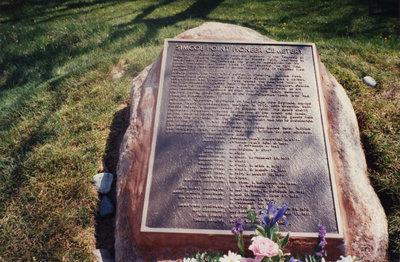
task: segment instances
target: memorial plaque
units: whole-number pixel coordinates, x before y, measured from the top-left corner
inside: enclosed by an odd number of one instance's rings
[[[319,222],[327,227],[328,237],[340,237],[341,233],[331,161],[325,121],[325,110],[322,104],[315,45],[311,44],[221,42],[165,40],[151,153],[147,181],[141,231],[146,232],[202,233],[211,234],[229,234],[235,217],[247,214],[246,205],[261,210],[270,200],[279,206],[286,204],[289,208],[286,215],[290,224],[280,226],[281,231],[290,231],[293,236],[317,236]]]

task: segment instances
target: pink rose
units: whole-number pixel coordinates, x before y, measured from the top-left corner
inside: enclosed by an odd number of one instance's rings
[[[256,257],[257,260],[260,261],[265,257],[273,257],[279,254],[279,245],[274,242],[268,238],[263,237],[261,236],[257,236],[252,239],[252,243],[249,248],[253,253]]]

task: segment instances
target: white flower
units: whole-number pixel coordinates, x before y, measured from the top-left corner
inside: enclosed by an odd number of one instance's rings
[[[229,250],[228,255],[225,255],[219,259],[219,262],[240,262],[242,258],[241,256],[237,254],[230,251]]]
[[[198,261],[194,258],[183,258],[183,262],[196,262]]]
[[[340,259],[336,261],[339,262],[352,262],[357,261],[359,260],[355,257],[353,257],[349,255],[349,256],[346,257],[340,256]]]

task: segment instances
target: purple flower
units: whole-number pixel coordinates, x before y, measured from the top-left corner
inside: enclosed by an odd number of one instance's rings
[[[324,239],[322,239],[319,244],[319,245],[322,249],[327,243],[328,242]]]
[[[236,235],[240,235],[244,230],[242,225],[244,221],[245,220],[241,217],[237,217],[234,221],[235,222],[235,226],[232,229],[232,233]]]
[[[321,224],[317,225],[319,226],[319,236],[321,239],[325,239],[326,233],[326,227]]]
[[[324,248],[327,243],[326,238],[325,240],[326,232],[326,227],[321,224],[317,225],[319,226],[319,244],[318,244],[321,248],[322,249]]]
[[[286,205],[282,205],[282,207],[278,210],[276,206],[277,205],[272,204],[271,201],[270,201],[268,205],[268,209],[262,209],[257,213],[260,214],[266,212],[266,213],[263,218],[265,224],[270,226],[271,228],[277,222],[281,219],[282,219],[285,221],[285,225],[287,225],[287,220],[285,216],[284,215],[288,208]]]
[[[322,257],[327,255],[327,253],[324,249],[324,248],[327,244],[327,242],[325,238],[326,234],[326,227],[320,224],[317,226],[319,227],[318,244],[316,247],[315,251],[315,255]]]
[[[240,235],[244,230],[242,226],[236,226],[232,228],[232,233],[236,235]]]
[[[291,257],[288,262],[303,262],[301,260],[297,259],[296,259],[293,257]]]
[[[244,221],[243,217],[239,217],[241,216],[237,217],[234,221],[236,224],[237,225],[242,225]]]

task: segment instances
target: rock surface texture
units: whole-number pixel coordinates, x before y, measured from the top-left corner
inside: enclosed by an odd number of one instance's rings
[[[120,149],[120,155],[117,170],[117,205],[115,237],[115,261],[161,260],[181,257],[189,254],[193,247],[199,249],[213,247],[215,243],[219,243],[218,250],[235,250],[235,242],[232,236],[228,238],[215,235],[193,236],[184,236],[171,234],[165,239],[157,233],[144,235],[140,234],[140,226],[150,149],[156,99],[157,95],[161,62],[161,55],[156,62],[145,69],[134,79],[131,95],[131,109],[130,122]],[[359,257],[363,261],[386,261],[386,255],[388,237],[386,216],[378,198],[368,180],[364,154],[360,141],[357,120],[350,102],[343,88],[320,62],[321,82],[327,109],[328,127],[337,185],[341,219],[343,225],[345,253]],[[218,40],[258,42],[271,42],[272,40],[250,29],[233,25],[209,22],[180,34],[176,38],[181,39]],[[310,241],[300,239],[292,243],[298,246],[303,245],[312,245]]]

